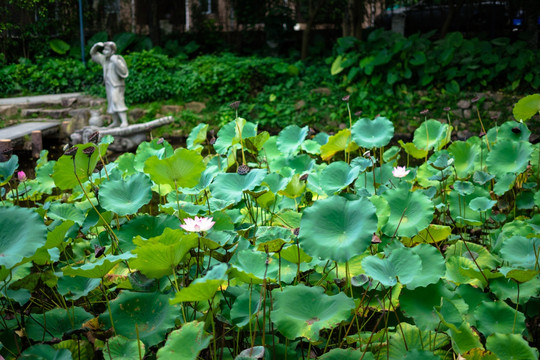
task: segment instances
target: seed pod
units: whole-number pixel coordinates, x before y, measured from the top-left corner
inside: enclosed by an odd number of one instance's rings
[[[247,165],[243,164],[238,167],[237,172],[240,175],[245,175],[249,173],[251,169]]]
[[[88,156],[90,156],[94,153],[95,149],[95,147],[93,146],[89,146],[91,147],[88,147],[84,149],[83,148],[83,153]]]
[[[70,156],[73,157],[75,156],[78,150],[78,147],[73,146],[73,147],[67,149],[64,153],[64,155]]]

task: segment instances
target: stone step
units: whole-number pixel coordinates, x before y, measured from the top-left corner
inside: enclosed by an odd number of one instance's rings
[[[25,118],[42,117],[46,117],[54,119],[66,118],[66,117],[70,116],[70,112],[74,109],[68,107],[68,108],[53,109],[39,108],[33,108],[21,109],[21,117]]]

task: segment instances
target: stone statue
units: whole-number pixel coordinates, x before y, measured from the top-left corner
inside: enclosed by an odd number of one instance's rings
[[[98,42],[91,48],[90,53],[92,60],[102,66],[108,105],[107,112],[112,115],[112,122],[109,127],[128,127],[127,114],[127,109],[124,98],[125,88],[125,79],[129,73],[126,62],[123,57],[119,55],[115,55],[116,50],[116,46],[114,42]],[[97,51],[101,48],[101,52]]]

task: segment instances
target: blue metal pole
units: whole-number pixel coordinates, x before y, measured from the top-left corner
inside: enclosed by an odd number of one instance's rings
[[[81,51],[81,56],[83,64],[86,66],[85,57],[85,51],[84,32],[83,21],[83,17],[82,0],[79,0],[79,13],[80,27],[80,31]]]

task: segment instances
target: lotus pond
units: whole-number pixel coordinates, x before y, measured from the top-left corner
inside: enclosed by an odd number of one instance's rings
[[[215,139],[203,123],[191,130],[186,147],[176,149],[161,139],[142,143],[134,153],[125,153],[112,162],[106,159],[110,136],[68,149],[57,161],[48,160],[43,150],[32,179],[17,170],[19,160],[15,154],[0,163],[1,204],[0,209],[0,357],[47,359],[442,359],[537,359],[540,339],[540,239],[539,144],[531,145],[526,121],[538,113],[540,94],[524,98],[513,110],[518,121],[510,120],[465,141],[452,141],[452,125],[428,118],[415,130],[412,142],[389,146],[394,134],[393,124],[385,117],[348,119],[349,127],[331,135],[292,125],[273,136],[257,130],[257,125],[238,116],[220,129]]]

